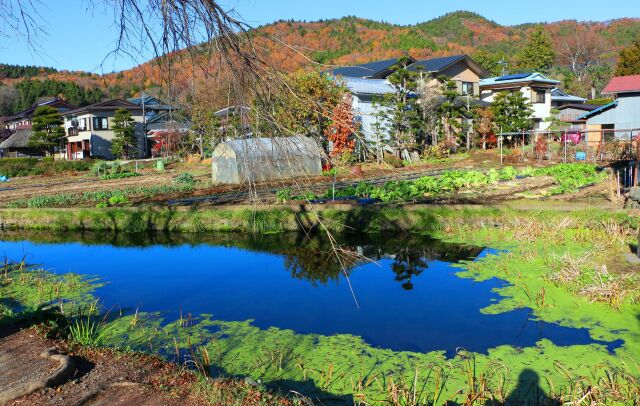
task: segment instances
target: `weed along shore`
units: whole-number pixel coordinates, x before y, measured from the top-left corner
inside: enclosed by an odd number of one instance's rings
[[[180,207],[81,208],[21,209],[0,209],[0,229],[30,229],[115,231],[133,233],[151,231],[160,231],[184,233],[211,232],[277,232],[309,230],[319,228],[331,231],[353,230],[359,232],[394,231],[406,231],[427,232],[462,222],[490,223],[511,218],[530,217],[559,221],[569,213],[584,217],[585,223],[597,222],[599,217],[612,212],[609,208],[593,208],[589,205],[579,204],[564,205],[541,203],[517,202],[513,205],[503,204],[492,206],[464,205],[373,205],[365,206],[353,204],[310,205],[306,204],[271,206],[230,206],[194,208]],[[634,218],[626,212],[614,210],[612,216]]]
[[[639,366],[640,280],[637,266],[626,260],[636,242],[640,221],[629,212],[573,206],[570,210],[533,205],[465,206],[407,205],[363,206],[341,205],[193,208],[0,209],[0,250],[16,262],[7,261],[1,274],[2,320],[20,319],[34,325],[40,308],[58,315],[50,333],[80,348],[98,348],[155,355],[192,370],[198,383],[191,390],[211,395],[210,383],[222,378],[248,383],[250,390],[271,392],[271,403],[302,404],[308,400],[324,404],[474,404],[467,399],[481,399],[485,402],[578,402],[586,398],[602,404],[631,404],[640,400]]]

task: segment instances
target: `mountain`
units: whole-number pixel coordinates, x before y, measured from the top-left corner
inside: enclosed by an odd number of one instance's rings
[[[311,22],[293,21],[279,21],[253,29],[266,58],[279,68],[291,72],[311,66],[321,69],[327,65],[344,65],[362,63],[409,54],[417,58],[424,58],[464,53],[473,55],[482,50],[492,54],[498,54],[507,60],[512,59],[525,44],[529,32],[539,26],[543,26],[545,31],[550,34],[557,48],[579,31],[587,31],[605,44],[606,53],[602,58],[613,66],[621,48],[629,45],[633,39],[640,37],[640,18],[628,18],[602,22],[563,21],[548,23],[534,23],[515,26],[503,26],[478,14],[466,11],[456,11],[419,24],[404,26],[352,17]],[[157,67],[149,62],[138,67],[125,71],[103,75],[63,71],[49,73],[45,72],[37,77],[58,80],[73,80],[85,86],[98,86],[113,95],[128,95],[159,84],[160,76]],[[178,74],[178,81],[187,79],[189,68],[183,64],[174,69]],[[277,41],[265,40],[265,37],[274,37]],[[6,84],[19,79],[5,79]]]

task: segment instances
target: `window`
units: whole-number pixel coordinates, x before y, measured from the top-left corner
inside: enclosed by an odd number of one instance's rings
[[[108,118],[106,117],[93,117],[93,129],[96,130],[104,130],[108,129]]]
[[[464,95],[473,95],[474,93],[474,86],[473,82],[462,82],[461,94]]]
[[[80,118],[82,119],[78,119],[78,131],[82,131],[87,130],[87,119],[85,118]]]
[[[535,95],[535,103],[543,104],[546,103],[546,91],[544,90],[536,89],[535,91],[534,89]]]

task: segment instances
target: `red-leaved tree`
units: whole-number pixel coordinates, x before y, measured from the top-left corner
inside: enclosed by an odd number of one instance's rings
[[[355,136],[357,128],[354,118],[352,103],[352,96],[349,94],[345,94],[333,110],[331,117],[331,123],[325,131],[325,135],[332,144],[331,156],[338,156],[346,152],[352,152],[355,147]]]

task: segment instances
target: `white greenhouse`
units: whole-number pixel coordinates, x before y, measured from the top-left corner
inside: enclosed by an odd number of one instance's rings
[[[215,184],[241,184],[247,182],[255,182],[288,179],[304,176],[317,176],[322,174],[322,160],[325,155],[323,151],[312,138],[301,136],[294,136],[292,137],[260,138],[252,138],[232,140],[219,144],[214,150],[212,158],[212,179]]]

